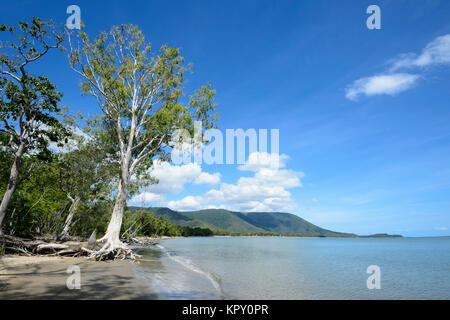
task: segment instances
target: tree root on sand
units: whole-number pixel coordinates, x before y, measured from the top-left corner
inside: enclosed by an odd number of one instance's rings
[[[135,254],[125,243],[120,241],[116,242],[113,242],[107,239],[103,240],[102,239],[97,242],[105,242],[102,248],[98,250],[89,250],[89,254],[88,259],[92,259],[98,261],[110,260],[114,260],[118,259],[123,260],[128,259],[132,260],[136,260],[142,256]]]
[[[135,260],[139,258],[140,256],[136,254],[123,243],[114,246],[109,243],[105,244],[101,249],[97,250],[89,249],[87,243],[70,241],[68,242],[59,243],[47,240],[26,239],[5,235],[0,237],[0,254],[14,254],[30,256],[39,256],[84,257],[98,261],[113,260],[118,259],[123,260],[128,259]]]
[[[112,249],[108,250],[101,250],[97,251],[91,250],[84,248],[89,254],[87,259],[97,260],[95,261],[116,260],[126,260],[124,259],[136,260],[141,256],[134,253],[131,249],[119,248]]]

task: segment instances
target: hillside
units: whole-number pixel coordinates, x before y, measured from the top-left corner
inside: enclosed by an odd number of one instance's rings
[[[321,228],[295,215],[287,213],[271,212],[237,212],[221,209],[210,209],[194,211],[181,212],[162,207],[144,208],[157,217],[161,217],[169,221],[174,224],[182,226],[197,227],[219,230],[223,230],[234,233],[251,232],[265,232],[270,233],[309,236],[348,237],[355,237],[355,234],[335,232]],[[133,211],[143,208],[133,207],[128,208]]]

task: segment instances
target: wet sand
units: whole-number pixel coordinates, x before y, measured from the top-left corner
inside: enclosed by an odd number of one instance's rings
[[[148,286],[135,278],[133,270],[133,262],[127,261],[97,262],[89,261],[84,258],[36,257],[31,257],[11,255],[0,256],[0,299],[56,299],[60,300],[75,299],[157,299],[157,293],[151,291]],[[81,282],[80,289],[68,289],[66,283],[71,274],[66,271],[70,265],[80,266]]]

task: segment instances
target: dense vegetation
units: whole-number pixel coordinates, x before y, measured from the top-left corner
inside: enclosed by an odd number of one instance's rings
[[[62,178],[62,171],[66,177],[73,171],[81,170],[76,166],[67,168],[62,161],[55,158],[51,163],[37,163],[30,176],[19,184],[9,206],[3,225],[5,234],[23,237],[38,236],[42,235],[54,237],[60,232],[70,210],[72,202],[67,196],[66,192],[68,180]],[[70,236],[85,238],[89,237],[93,230],[97,230],[100,236],[105,233],[114,203],[113,199],[108,199],[99,190],[93,191],[100,186],[92,186],[92,190],[87,195],[82,197],[75,211],[70,232]],[[135,236],[209,236],[213,234],[211,230],[197,227],[177,226],[161,217],[156,217],[147,211],[126,210],[122,227],[122,236],[126,237]],[[0,181],[7,181],[12,157],[0,150]],[[1,184],[0,195],[4,192],[5,185]],[[71,185],[77,180],[70,180]],[[26,157],[25,162],[32,161]]]
[[[184,91],[184,74],[192,68],[185,62],[178,49],[164,45],[156,52],[135,25],[115,26],[91,39],[84,31],[57,30],[54,23],[34,17],[30,22],[19,22],[17,26],[0,25],[0,237],[16,236],[27,237],[46,235],[62,241],[74,236],[87,237],[96,229],[101,238],[97,240],[104,246],[92,255],[100,259],[132,254],[120,239],[138,235],[199,236],[212,235],[212,230],[186,226],[176,226],[161,218],[156,218],[147,212],[128,211],[126,207],[126,200],[146,185],[158,182],[148,174],[155,160],[167,161],[179,130],[192,134],[195,121],[200,121],[205,129],[214,127],[217,117],[213,100],[215,92],[209,83],[189,94]],[[49,68],[70,68],[78,78],[72,79],[80,84],[80,94],[91,95],[97,100],[99,113],[88,118],[67,108],[61,108],[60,103],[63,94],[47,75],[35,72]],[[59,49],[67,54],[68,62],[65,66],[46,66],[44,57]]]

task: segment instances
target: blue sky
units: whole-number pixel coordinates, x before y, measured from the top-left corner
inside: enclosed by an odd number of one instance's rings
[[[166,184],[146,190],[148,197],[178,209],[198,208],[211,206],[210,194],[222,196],[216,206],[254,210],[261,208],[291,212],[323,227],[334,230],[364,234],[380,232],[399,233],[410,236],[450,235],[450,51],[446,36],[450,34],[450,2],[445,0],[413,1],[402,0],[380,1],[136,1],[129,1],[9,1],[0,8],[0,23],[12,24],[35,15],[63,24],[67,18],[66,9],[69,4],[78,4],[87,33],[93,36],[115,24],[130,23],[138,25],[155,48],[164,43],[180,48],[184,57],[194,65],[194,73],[188,77],[187,92],[209,81],[217,91],[216,100],[221,116],[219,124],[220,129],[276,128],[280,130],[280,153],[286,155],[276,179],[267,177],[274,172],[229,165],[212,165],[158,168]],[[45,59],[37,71],[45,71],[65,94],[63,104],[88,115],[100,112],[94,100],[80,95],[77,79],[61,53],[54,53]],[[381,9],[381,30],[369,30],[366,26],[366,7],[376,3]],[[244,194],[249,189],[256,190],[254,195]],[[146,205],[158,205],[155,200]]]

